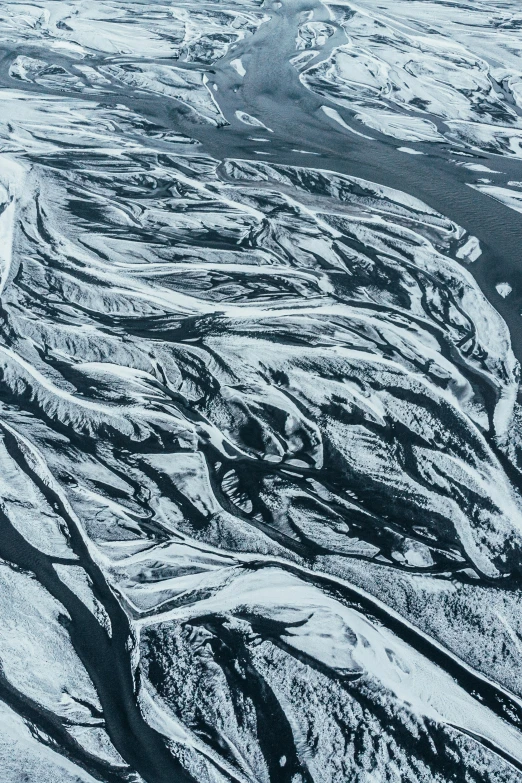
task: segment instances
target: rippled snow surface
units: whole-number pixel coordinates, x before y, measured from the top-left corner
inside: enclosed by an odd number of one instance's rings
[[[522,780],[522,448],[518,361],[522,356],[522,13],[516,1],[370,0],[361,4],[340,0],[168,0],[93,0],[0,2],[0,778],[3,783],[382,783],[514,783]]]

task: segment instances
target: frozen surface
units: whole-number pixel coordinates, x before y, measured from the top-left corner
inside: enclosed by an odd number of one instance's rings
[[[330,12],[330,28],[345,31],[344,41],[333,47],[328,56],[312,63],[301,72],[301,81],[310,89],[353,111],[361,122],[388,135],[407,141],[432,141],[454,140],[460,145],[476,147],[506,155],[521,156],[522,92],[520,10],[517,2],[500,3],[485,1],[449,5],[439,0],[394,0],[384,4],[373,0],[361,4],[344,0],[324,3]],[[315,46],[324,46],[328,39],[315,40]],[[300,28],[302,36],[310,23],[306,22]]]
[[[515,783],[522,779],[522,623],[520,583],[522,548],[521,332],[522,162],[521,14],[515,3],[398,0],[360,3],[307,0],[150,1],[0,2],[0,582],[0,779],[9,783],[178,783]]]

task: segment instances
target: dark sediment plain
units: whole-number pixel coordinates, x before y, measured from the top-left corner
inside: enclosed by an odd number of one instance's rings
[[[177,1],[72,0],[68,2],[0,2],[0,778],[3,783],[377,783],[522,782],[522,408],[519,402],[519,362],[522,351],[522,13],[516,1],[383,0]]]

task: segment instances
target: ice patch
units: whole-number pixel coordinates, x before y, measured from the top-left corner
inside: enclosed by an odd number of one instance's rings
[[[270,132],[274,132],[265,125],[262,121],[243,111],[236,110],[235,115],[239,121],[247,125],[254,127],[262,128]]]
[[[330,107],[322,105],[322,110],[325,114],[336,122],[351,133],[357,136],[371,140],[373,137],[364,134],[356,130],[349,125],[343,120],[338,111]]]
[[[242,78],[246,75],[246,70],[243,65],[242,61],[240,58],[236,58],[230,62],[230,64]]]
[[[497,291],[501,297],[505,298],[512,292],[512,288],[510,284],[506,282],[502,283],[498,283],[495,287]]]

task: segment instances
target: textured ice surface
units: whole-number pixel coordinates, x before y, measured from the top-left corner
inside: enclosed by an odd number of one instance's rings
[[[516,783],[522,775],[521,452],[519,391],[522,103],[520,57],[522,16],[514,3],[397,0],[375,3],[239,0],[159,2],[0,2],[0,572],[0,779],[4,781],[170,783],[419,783]]]
[[[407,141],[443,141],[446,137],[459,143],[503,154],[520,156],[522,92],[520,13],[518,3],[475,2],[451,5],[435,0],[394,0],[385,4],[372,0],[363,4],[344,0],[333,0],[324,4],[329,8],[332,22],[345,33],[345,40],[333,49],[327,57],[311,64],[301,72],[301,80],[307,87],[353,111],[361,122],[388,135]],[[314,45],[324,46],[327,39],[323,38]],[[308,21],[299,29],[306,32]]]

